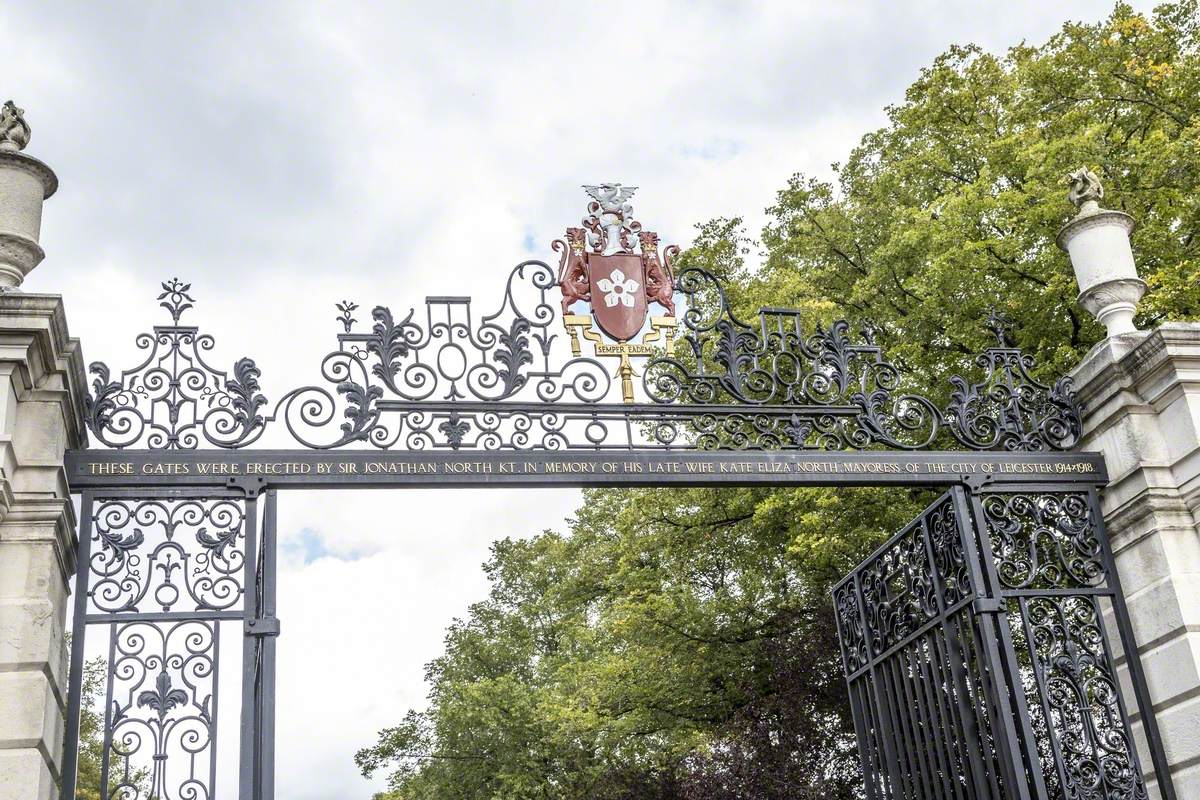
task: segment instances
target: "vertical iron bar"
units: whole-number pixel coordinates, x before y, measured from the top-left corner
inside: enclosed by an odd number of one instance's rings
[[[73,612],[67,714],[65,725],[62,783],[62,797],[74,799],[76,792],[82,687],[83,679],[88,580],[92,524],[93,492],[86,491],[81,494],[81,500],[77,550],[75,593],[73,600]]]
[[[925,688],[930,717],[934,737],[935,757],[941,779],[943,796],[948,800],[955,800],[960,797],[961,791],[957,782],[957,768],[954,763],[954,740],[960,738],[960,732],[949,729],[946,724],[942,699],[934,670],[934,660],[936,656],[934,645],[939,630],[935,628],[929,631],[923,645],[925,659],[921,667],[921,680]]]
[[[982,737],[973,718],[964,708],[967,701],[965,684],[954,664],[960,649],[953,645],[955,635],[951,632],[952,618],[948,617],[942,623],[940,636],[934,643],[939,661],[939,669],[946,691],[946,711],[949,724],[948,729],[955,734],[955,753],[960,767],[965,773],[963,782],[971,798],[987,797],[980,783],[983,768],[979,748],[971,743],[982,744]]]
[[[939,627],[933,627],[918,644],[923,643],[922,652],[928,657],[924,659],[916,659],[921,671],[920,688],[925,692],[928,703],[927,720],[936,757],[936,768],[944,779],[948,773],[944,762],[942,745],[948,732],[943,729],[940,720],[935,721],[935,705],[926,676],[927,670],[932,668],[933,648],[933,640]],[[946,598],[944,582],[938,568],[929,527],[929,516],[931,511],[940,507],[944,500],[944,495],[923,511],[920,520],[919,529],[934,591],[934,602],[940,625],[946,615]]]
[[[930,645],[929,639],[932,634],[925,634],[916,641],[916,654],[912,659],[912,667],[914,675],[914,688],[925,728],[926,755],[937,778],[936,783],[939,788],[938,796],[944,798],[950,797],[948,782],[949,769],[943,757],[943,746],[946,734],[941,724],[932,692],[932,679],[928,671],[930,658],[928,654]]]
[[[853,723],[857,740],[859,745],[859,752],[860,768],[863,774],[865,786],[869,798],[875,798],[870,786],[870,780],[871,776],[867,761],[867,742],[865,726],[863,719],[863,712],[858,694],[856,682],[847,681],[847,685]]]
[[[861,587],[861,573],[856,571],[854,578],[854,587],[859,603],[859,609],[867,650],[869,683],[876,708],[876,738],[883,751],[882,759],[885,763],[887,794],[890,799],[901,786],[898,774],[898,763],[891,738],[890,725],[883,715],[889,711],[880,689],[880,678],[878,668],[878,659],[875,653],[875,633],[868,624],[865,599]]]
[[[837,593],[833,592],[835,625],[837,629],[842,653],[842,660],[850,702],[852,718],[859,747],[860,768],[863,774],[869,800],[874,800],[876,796],[870,766],[867,761],[867,749],[870,744],[867,737],[867,726],[865,721],[863,704],[857,684],[861,684],[866,678],[861,676],[853,681],[849,677],[852,672],[848,656],[850,636],[844,629],[838,606]],[[853,594],[854,582],[845,584],[845,591],[854,596],[856,609],[860,607],[860,598]],[[864,631],[864,650],[866,644]]]
[[[115,672],[116,643],[121,629],[115,620],[109,624],[110,637],[107,657],[104,711],[104,721],[102,741],[100,778],[99,794],[102,800],[109,800],[109,793],[113,727],[112,720],[112,708]],[[158,765],[154,764],[156,773]]]
[[[873,733],[871,740],[872,746],[873,784],[877,796],[887,799],[891,797],[889,778],[885,761],[885,756],[882,750],[881,728],[882,724],[879,713],[880,709],[872,702],[871,693],[872,687],[868,680],[864,678],[861,690],[863,703],[867,711]]]
[[[919,637],[903,650],[904,656],[903,669],[910,698],[910,713],[914,721],[917,751],[926,775],[927,787],[926,792],[929,797],[944,797],[939,779],[941,772],[938,768],[935,758],[936,743],[927,707],[925,703],[920,679],[918,679],[922,638]]]
[[[1150,750],[1160,796],[1164,800],[1177,800],[1177,795],[1155,716],[1154,709],[1128,613],[1124,593],[1099,502],[1098,491],[1093,487],[1088,492],[1088,501],[1097,537],[1101,543],[1109,587],[1112,591],[1114,611],[1118,630],[1138,705],[1144,733]]]
[[[909,760],[916,780],[921,786],[921,798],[930,798],[932,793],[932,781],[926,762],[921,733],[918,723],[918,715],[907,668],[907,652],[910,645],[906,645],[895,651],[892,658],[893,672],[896,677],[898,695],[903,701],[904,712],[902,717],[908,740],[908,748],[911,755]]]
[[[956,720],[956,701],[955,688],[949,675],[943,647],[945,632],[945,625],[934,631],[930,641],[931,655],[932,660],[930,666],[935,682],[943,728],[949,741],[946,747],[946,751],[949,770],[948,774],[954,789],[955,798],[962,800],[973,795],[967,772],[969,759],[965,749],[966,730]]]
[[[969,497],[972,526],[975,533],[974,541],[978,543],[980,561],[985,572],[990,589],[989,593],[1000,605],[1001,610],[994,618],[999,634],[999,639],[1002,655],[1002,678],[1011,688],[1011,698],[1017,713],[1011,719],[1018,728],[1016,732],[1022,743],[1026,766],[1035,791],[1040,799],[1049,797],[1035,737],[1013,641],[1006,602],[1002,594],[1002,586],[996,566],[981,498],[972,492]]]
[[[261,800],[273,800],[274,794],[275,693],[276,635],[262,636],[262,666],[260,694],[261,720],[260,740]],[[276,510],[277,493],[273,489],[267,491],[264,506],[263,532],[261,545],[263,562],[262,589],[263,605],[261,611],[261,616],[272,619],[276,618]]]
[[[257,497],[247,497],[244,501],[245,562],[243,584],[243,674],[241,704],[239,800],[261,800],[257,796],[256,764],[257,760],[256,709],[255,696],[259,638],[248,634],[248,628],[258,617],[257,580]]]
[[[1018,721],[1012,705],[1012,694],[1007,686],[1014,671],[1005,659],[996,643],[1002,636],[998,619],[999,612],[985,609],[974,613],[979,624],[971,627],[978,635],[976,652],[981,656],[980,671],[983,685],[988,695],[988,704],[991,710],[993,741],[1011,792],[1021,800],[1030,800],[1029,785],[1024,778],[1026,770],[1015,728]],[[994,592],[994,585],[990,580],[984,584],[980,566],[991,566],[990,562],[980,550],[984,540],[978,535],[979,529],[972,517],[966,488],[957,485],[951,491],[954,497],[956,514],[961,521],[960,526],[973,579],[978,581],[983,599],[1001,602]],[[1045,798],[1044,790],[1039,797]]]
[[[990,790],[987,796],[999,799],[1007,797],[998,776],[1001,757],[997,750],[996,722],[993,718],[994,714],[987,709],[987,685],[986,666],[982,664],[983,658],[979,652],[976,619],[967,608],[956,620],[958,640],[963,647],[964,657],[968,658],[961,666],[963,670],[963,679],[966,683],[966,698],[979,735],[978,741],[985,762],[981,766],[980,776],[986,780]],[[978,680],[972,680],[971,658],[978,673]]]
[[[921,799],[916,786],[916,772],[912,766],[903,710],[903,703],[898,697],[894,679],[894,656],[882,660],[879,665],[882,686],[887,700],[887,708],[891,721],[889,726],[894,744],[898,774],[905,798]]]
[[[218,724],[220,718],[218,705],[220,680],[220,634],[223,622],[215,619],[212,623],[213,637],[213,657],[210,741],[209,797],[214,798],[218,796],[216,792],[217,763],[219,750],[217,742]]]

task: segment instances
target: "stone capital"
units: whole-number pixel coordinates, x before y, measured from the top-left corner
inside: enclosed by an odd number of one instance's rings
[[[50,167],[38,159],[19,151],[0,150],[0,169],[11,169],[27,173],[38,180],[42,187],[42,200],[49,199],[58,189],[58,178]]]
[[[75,519],[62,462],[65,449],[83,446],[87,440],[84,419],[86,383],[79,343],[68,334],[64,309],[60,296],[11,293],[0,294],[0,381],[5,391],[0,392],[0,539],[42,537],[53,542],[66,576],[73,572]]]
[[[1056,245],[1065,252],[1069,252],[1069,244],[1072,239],[1080,234],[1097,227],[1108,226],[1114,226],[1123,229],[1127,235],[1131,235],[1135,228],[1135,221],[1131,216],[1123,212],[1098,208],[1092,212],[1084,211],[1074,217],[1061,227],[1056,236]]]

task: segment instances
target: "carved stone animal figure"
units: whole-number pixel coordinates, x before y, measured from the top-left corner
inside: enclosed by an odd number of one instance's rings
[[[1082,167],[1068,174],[1066,180],[1069,185],[1068,199],[1079,209],[1083,210],[1084,205],[1088,203],[1098,203],[1104,196],[1104,191],[1098,177],[1086,167]]]
[[[675,316],[674,291],[673,276],[669,266],[660,261],[658,250],[659,240],[657,233],[650,231],[643,231],[638,234],[645,270],[647,301],[657,302],[665,308],[670,316]],[[679,251],[675,246],[668,248],[668,257]]]
[[[13,151],[20,151],[28,144],[30,137],[30,129],[23,116],[24,111],[16,106],[10,99],[0,109],[0,150]]]
[[[567,228],[565,238],[554,241],[551,248],[561,253],[558,271],[558,284],[562,293],[562,311],[564,316],[569,313],[569,307],[577,300],[590,301],[590,285],[585,264],[586,234],[584,228]]]

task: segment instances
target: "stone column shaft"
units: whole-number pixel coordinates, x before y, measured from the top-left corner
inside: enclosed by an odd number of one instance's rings
[[[76,521],[63,466],[64,450],[84,443],[82,412],[85,381],[78,341],[68,337],[61,297],[8,293],[0,295],[0,800],[49,800],[58,796],[67,681],[64,639],[65,608],[74,566]]]

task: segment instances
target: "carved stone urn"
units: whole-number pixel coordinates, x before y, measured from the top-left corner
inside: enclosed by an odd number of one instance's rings
[[[44,259],[44,252],[39,244],[40,227],[43,201],[56,191],[58,183],[54,173],[44,162],[20,152],[29,141],[30,129],[23,116],[23,111],[9,101],[0,110],[0,291],[14,289],[22,283],[26,275]]]
[[[1119,211],[1102,209],[1098,204],[1104,193],[1097,176],[1085,167],[1068,175],[1070,187],[1069,198],[1078,209],[1078,214],[1062,227],[1056,238],[1059,247],[1068,252],[1079,286],[1078,303],[1104,325],[1109,337],[1138,332],[1133,320],[1137,304],[1146,290],[1146,284],[1138,276],[1130,241],[1135,222],[1129,215]]]

